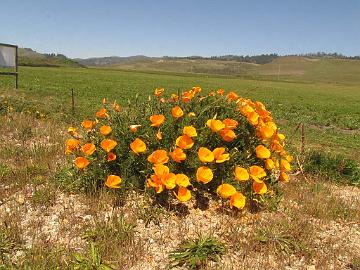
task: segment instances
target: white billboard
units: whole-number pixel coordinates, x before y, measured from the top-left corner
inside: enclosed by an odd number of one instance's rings
[[[0,44],[0,67],[16,67],[16,49],[15,47],[11,47],[5,46]]]

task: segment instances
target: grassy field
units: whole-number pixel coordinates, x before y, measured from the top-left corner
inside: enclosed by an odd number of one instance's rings
[[[360,85],[360,61],[344,59],[318,58],[311,58],[294,56],[278,57],[271,62],[262,65],[235,61],[207,60],[173,59],[151,59],[135,60],[114,65],[108,67],[114,69],[152,71],[163,71],[183,73],[219,74],[258,79],[290,81],[299,82],[319,82],[339,84]]]
[[[111,69],[22,67],[20,71],[20,90],[12,89],[13,80],[0,76],[0,269],[52,270],[59,269],[171,269],[172,265],[183,264],[188,269],[360,269],[359,244],[359,188],[338,180],[335,176],[341,174],[346,166],[343,159],[333,160],[322,152],[341,153],[360,162],[360,88],[355,82],[349,83],[341,76],[342,83],[328,82],[321,70],[313,73],[311,78],[281,77],[279,82],[272,74],[255,80],[228,76],[151,72],[123,71]],[[67,137],[66,127],[86,117],[92,117],[101,104],[102,97],[116,100],[125,106],[139,94],[139,100],[145,102],[155,87],[162,86],[170,93],[190,88],[195,85],[201,85],[204,92],[219,88],[234,90],[243,96],[264,102],[273,113],[280,127],[288,137],[294,153],[298,153],[301,137],[299,132],[293,133],[300,122],[305,125],[305,147],[316,151],[312,163],[304,162],[305,173],[292,173],[289,183],[281,184],[283,196],[270,201],[267,210],[230,211],[219,201],[212,201],[204,208],[195,202],[160,204],[153,201],[147,193],[127,191],[125,197],[105,188],[93,195],[74,188],[67,167],[71,164],[64,154],[64,142]],[[71,88],[75,95],[75,112],[72,111]],[[8,106],[3,95],[14,109],[11,113],[4,113]],[[320,154],[321,166],[317,163],[316,154]]]
[[[235,90],[240,95],[264,102],[274,114],[276,120],[295,146],[299,146],[300,136],[298,132],[291,136],[299,122],[305,124],[306,146],[313,149],[340,153],[359,160],[360,149],[359,145],[360,139],[360,90],[357,84],[348,84],[344,78],[344,84],[336,83],[310,82],[315,79],[320,81],[320,71],[314,72],[310,80],[292,81],[260,80],[242,79],[228,76],[150,72],[121,71],[117,70],[74,68],[67,68],[21,67],[20,72],[20,91],[16,92],[10,88],[11,84],[11,79],[1,78],[0,94],[9,95],[16,109],[22,110],[27,109],[44,113],[50,118],[59,119],[66,122],[73,121],[71,102],[71,89],[74,89],[75,97],[75,119],[78,120],[91,115],[100,104],[102,98],[116,99],[120,104],[125,104],[139,93],[139,100],[146,100],[155,87],[161,86],[166,88],[168,93],[180,91],[190,88],[195,85],[200,85],[205,93],[218,88],[223,88],[227,90]],[[335,69],[332,65],[327,69]]]

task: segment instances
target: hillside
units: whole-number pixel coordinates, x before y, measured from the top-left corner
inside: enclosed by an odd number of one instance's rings
[[[122,57],[116,56],[102,57],[98,57],[83,59],[79,58],[73,59],[75,61],[85,66],[110,66],[120,64],[126,64],[136,62],[134,63],[141,62],[145,61],[143,62],[151,61],[154,59],[159,59],[157,58],[149,57],[141,55],[135,55],[137,56]]]
[[[96,60],[102,65],[91,64],[90,66],[106,67],[116,69],[144,71],[159,71],[181,73],[215,74],[274,80],[339,83],[356,84],[360,83],[360,60],[325,58],[318,58],[298,56],[283,56],[277,58],[270,62],[265,64],[259,64],[229,60],[170,58],[165,57],[161,58],[139,57],[128,57],[113,59],[106,64],[105,58]],[[80,63],[86,65],[85,61]]]
[[[45,54],[39,53],[29,48],[19,48],[19,65],[22,66],[38,66],[61,67],[81,67],[82,65],[71,59],[66,57],[65,55],[59,54]]]

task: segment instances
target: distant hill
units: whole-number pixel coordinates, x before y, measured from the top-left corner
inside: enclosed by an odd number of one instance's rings
[[[77,58],[73,60],[85,66],[111,66],[119,64],[124,64],[136,62],[150,62],[158,58],[144,56],[142,55],[136,55],[138,56],[123,57],[115,56],[105,57],[91,58],[83,59]]]
[[[347,59],[323,57],[287,56],[280,56],[270,62],[264,64],[260,64],[230,60],[199,59],[181,58],[171,58],[169,57],[155,58],[146,57],[142,58],[125,58],[118,62],[114,61],[110,64],[96,65],[98,67],[102,67],[127,70],[168,72],[179,73],[191,73],[212,74],[236,76],[251,78],[264,78],[274,80],[299,81],[316,81],[323,82],[356,84],[360,82],[360,61],[353,59]]]
[[[19,48],[19,65],[22,66],[38,66],[61,67],[81,67],[82,65],[71,59],[66,57],[65,55],[59,54],[45,54],[39,53],[29,48]]]

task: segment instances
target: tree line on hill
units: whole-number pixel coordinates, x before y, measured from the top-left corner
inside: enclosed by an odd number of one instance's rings
[[[272,62],[273,60],[284,56],[281,56],[275,53],[270,54],[263,54],[250,56],[248,55],[233,55],[213,56],[209,57],[195,56],[180,57],[164,56],[165,59],[169,59],[174,60],[178,59],[201,60],[213,60],[232,61],[252,63],[259,64],[264,64]],[[316,52],[318,53],[295,54],[283,55],[286,56],[293,56],[313,58],[328,58],[343,59],[360,60],[360,56],[347,56],[340,53],[334,53]]]
[[[358,56],[347,56],[340,53],[332,53],[318,52],[316,53],[296,54],[288,55],[286,56],[298,56],[312,58],[329,58],[342,59],[359,60],[360,60],[360,55]]]

